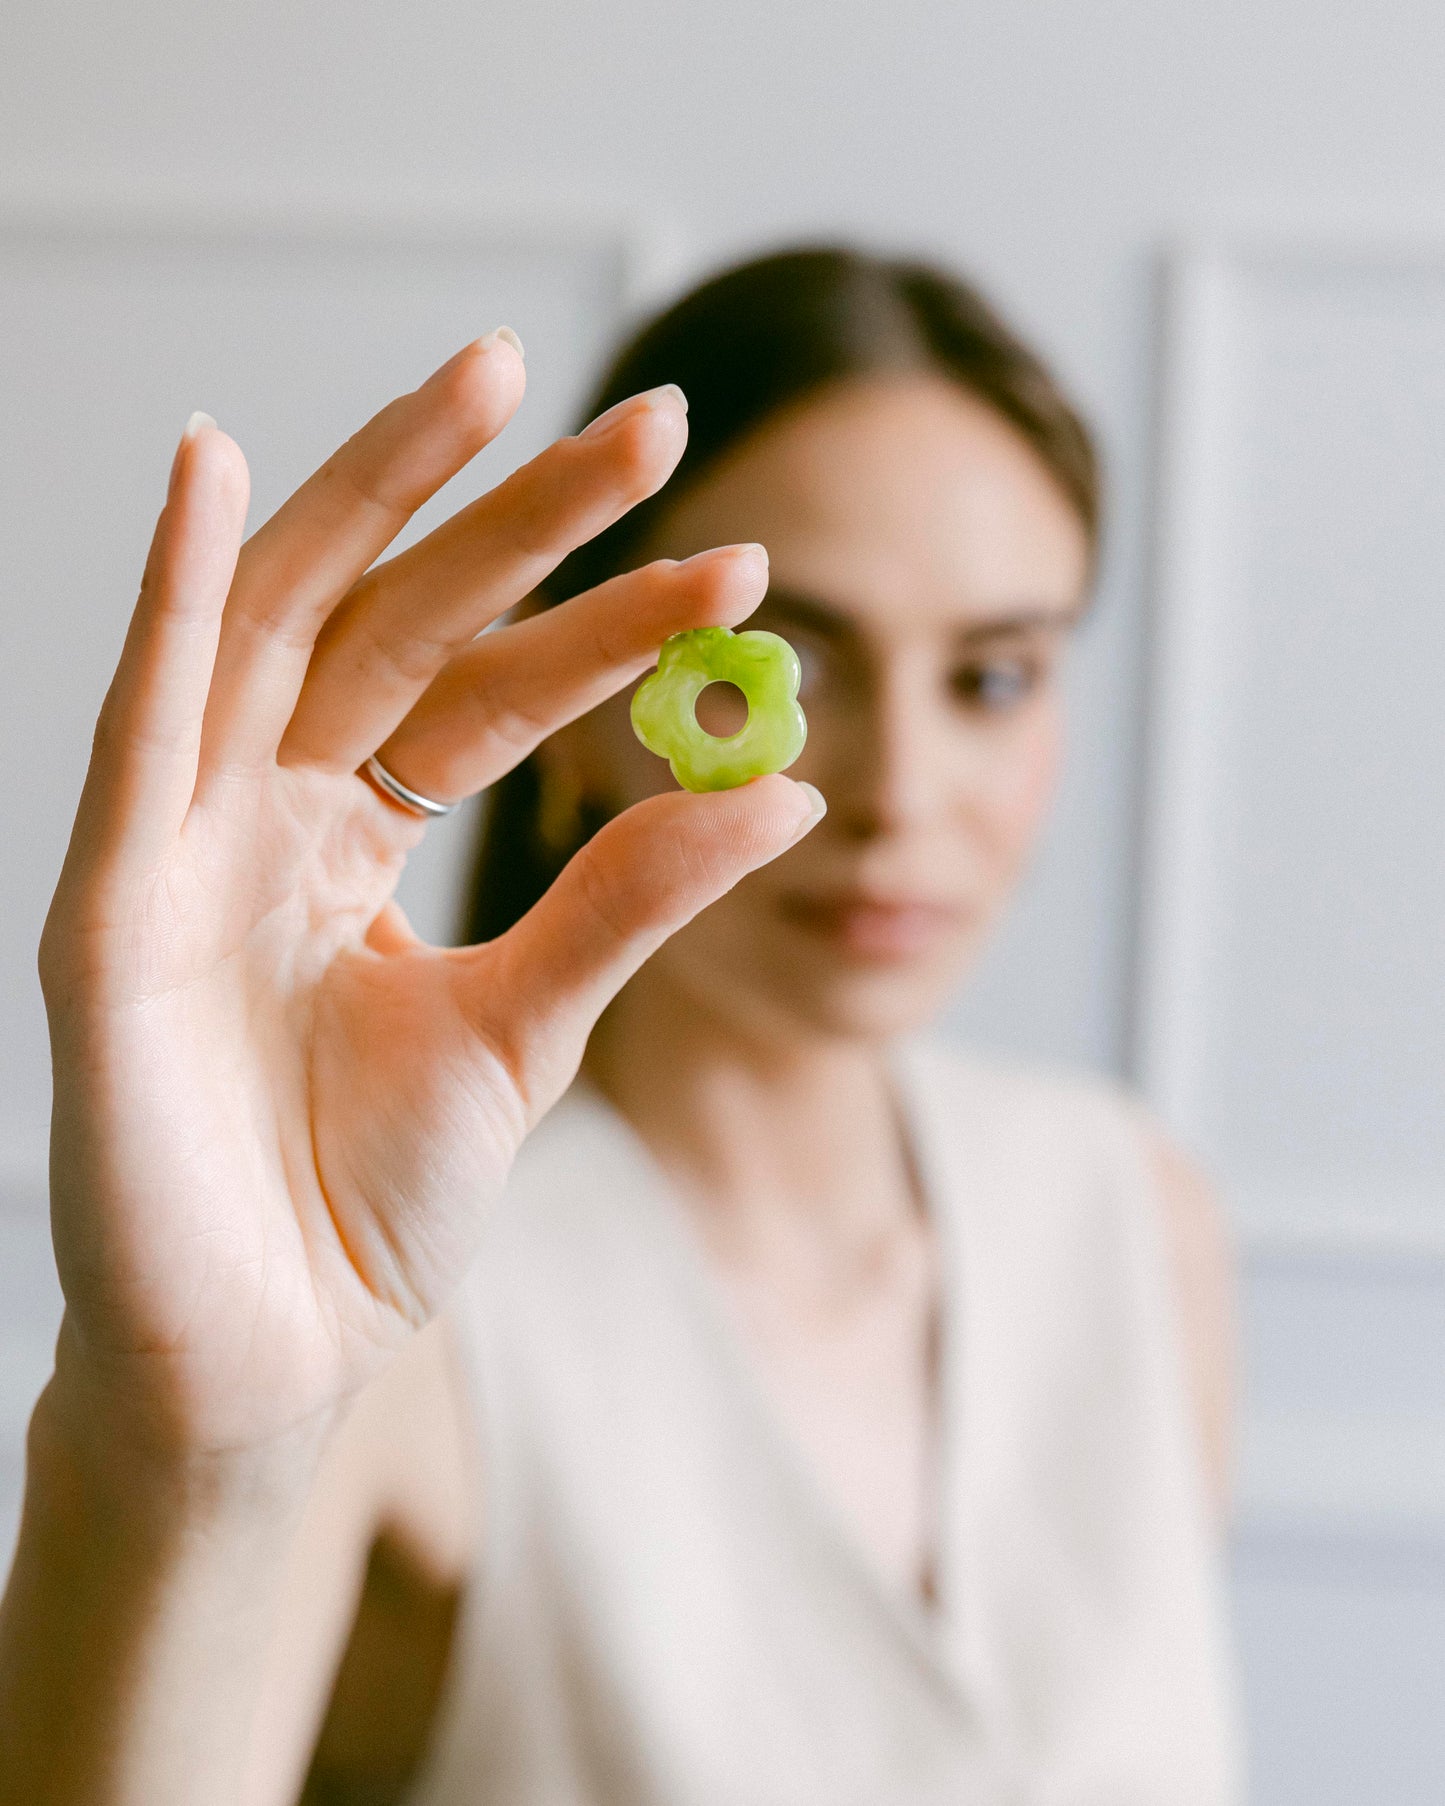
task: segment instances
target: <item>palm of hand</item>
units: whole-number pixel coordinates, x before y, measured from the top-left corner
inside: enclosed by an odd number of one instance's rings
[[[91,1151],[56,1200],[57,1249],[72,1306],[85,1300],[92,1351],[109,1367],[123,1367],[145,1350],[146,1389],[175,1408],[209,1446],[229,1446],[294,1425],[365,1380],[390,1350],[433,1314],[470,1255],[486,1206],[500,1189],[529,1117],[515,1079],[469,1023],[465,993],[477,977],[464,960],[415,941],[389,897],[416,829],[354,780],[279,772],[270,795],[248,799],[247,819],[197,833],[133,901],[121,934],[143,922],[145,968],[87,1024],[88,1055],[123,1075],[123,1089],[99,1118],[91,1095],[77,1143]],[[98,1223],[86,1200],[98,1190],[115,1203]],[[67,1092],[57,1093],[57,1133],[67,1135]],[[103,927],[96,955],[114,965]]]

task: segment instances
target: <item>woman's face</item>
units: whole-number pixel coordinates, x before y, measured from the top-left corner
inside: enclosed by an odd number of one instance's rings
[[[754,1027],[870,1038],[898,1033],[928,1019],[972,960],[1015,883],[1052,791],[1060,748],[1059,665],[1069,627],[1081,607],[1089,558],[1079,517],[1024,439],[995,413],[941,376],[919,375],[841,384],[766,424],[678,499],[646,555],[681,558],[713,545],[754,540],[768,548],[772,580],[764,603],[745,626],[777,630],[798,650],[809,739],[790,775],[816,783],[830,805],[825,819],[800,845],[748,878],[665,945],[647,971],[711,1011]],[[560,735],[546,756],[568,762],[570,784],[618,808],[673,785],[667,767],[636,742],[624,694]],[[698,705],[701,723],[715,733],[741,726],[740,699],[709,690]]]

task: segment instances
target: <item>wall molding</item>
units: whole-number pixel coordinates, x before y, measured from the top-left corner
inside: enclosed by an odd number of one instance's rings
[[[1177,1132],[1186,1131],[1200,1057],[1200,1025],[1185,1007],[1203,942],[1211,836],[1218,790],[1213,708],[1224,658],[1213,601],[1227,577],[1221,566],[1227,388],[1220,378],[1230,361],[1231,329],[1226,258],[1217,248],[1189,247],[1174,252],[1166,262],[1157,433],[1159,443],[1154,585],[1157,602],[1146,649],[1143,787],[1131,1050],[1132,1075],[1157,1114]]]
[[[1209,1022],[1209,951],[1228,918],[1217,878],[1227,847],[1226,759],[1238,723],[1233,667],[1247,581],[1243,533],[1253,522],[1237,458],[1251,445],[1252,336],[1275,281],[1350,285],[1358,276],[1426,280],[1445,275],[1445,219],[1288,225],[1262,218],[1203,229],[1171,248],[1163,262],[1152,615],[1145,671],[1145,753],[1130,1074],[1155,1111],[1187,1144],[1205,1139],[1208,1072],[1224,1057]],[[1250,1570],[1438,1587],[1445,1578],[1445,1395],[1438,1378],[1445,1349],[1445,1190],[1430,1173],[1352,1172],[1251,1169],[1241,1155],[1241,1170],[1218,1172],[1240,1256],[1247,1346],[1233,1552]]]
[[[1144,745],[1129,1070],[1153,1110],[1187,1143],[1198,1138],[1209,1031],[1202,1004],[1208,993],[1207,951],[1217,916],[1226,748],[1237,719],[1231,669],[1243,612],[1230,605],[1243,579],[1244,496],[1238,467],[1240,414],[1249,391],[1247,341],[1251,283],[1266,276],[1347,282],[1358,276],[1445,279],[1445,217],[1284,223],[1264,216],[1207,228],[1173,245],[1164,255],[1156,428],[1157,478],[1151,621],[1146,655]],[[1445,1264],[1445,1175],[1427,1185],[1386,1172],[1363,1171],[1341,1184],[1328,1176],[1244,1170],[1219,1174],[1243,1246],[1266,1258]]]
[[[197,188],[190,186],[21,185],[0,183],[0,239],[50,241],[60,238],[287,244],[352,247],[368,244],[471,247],[507,251],[589,251],[617,257],[620,303],[630,310],[672,286],[686,268],[682,234],[673,220],[618,203],[614,197],[544,191],[486,194],[476,189],[359,189],[344,187]]]

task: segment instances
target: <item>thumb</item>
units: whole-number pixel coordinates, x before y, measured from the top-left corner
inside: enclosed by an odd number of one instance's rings
[[[672,792],[643,801],[615,818],[578,852],[527,915],[498,940],[468,952],[486,978],[486,997],[478,999],[490,1039],[501,1039],[535,1120],[555,1099],[578,1067],[588,1034],[606,1004],[665,940],[744,877],[796,844],[821,818],[827,806],[816,788],[776,774],[715,794]]]

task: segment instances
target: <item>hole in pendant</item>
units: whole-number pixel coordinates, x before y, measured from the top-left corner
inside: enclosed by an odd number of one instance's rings
[[[709,684],[700,692],[695,705],[696,720],[703,731],[715,737],[726,738],[740,732],[747,722],[749,711],[746,697],[740,688],[730,682],[720,680]]]

